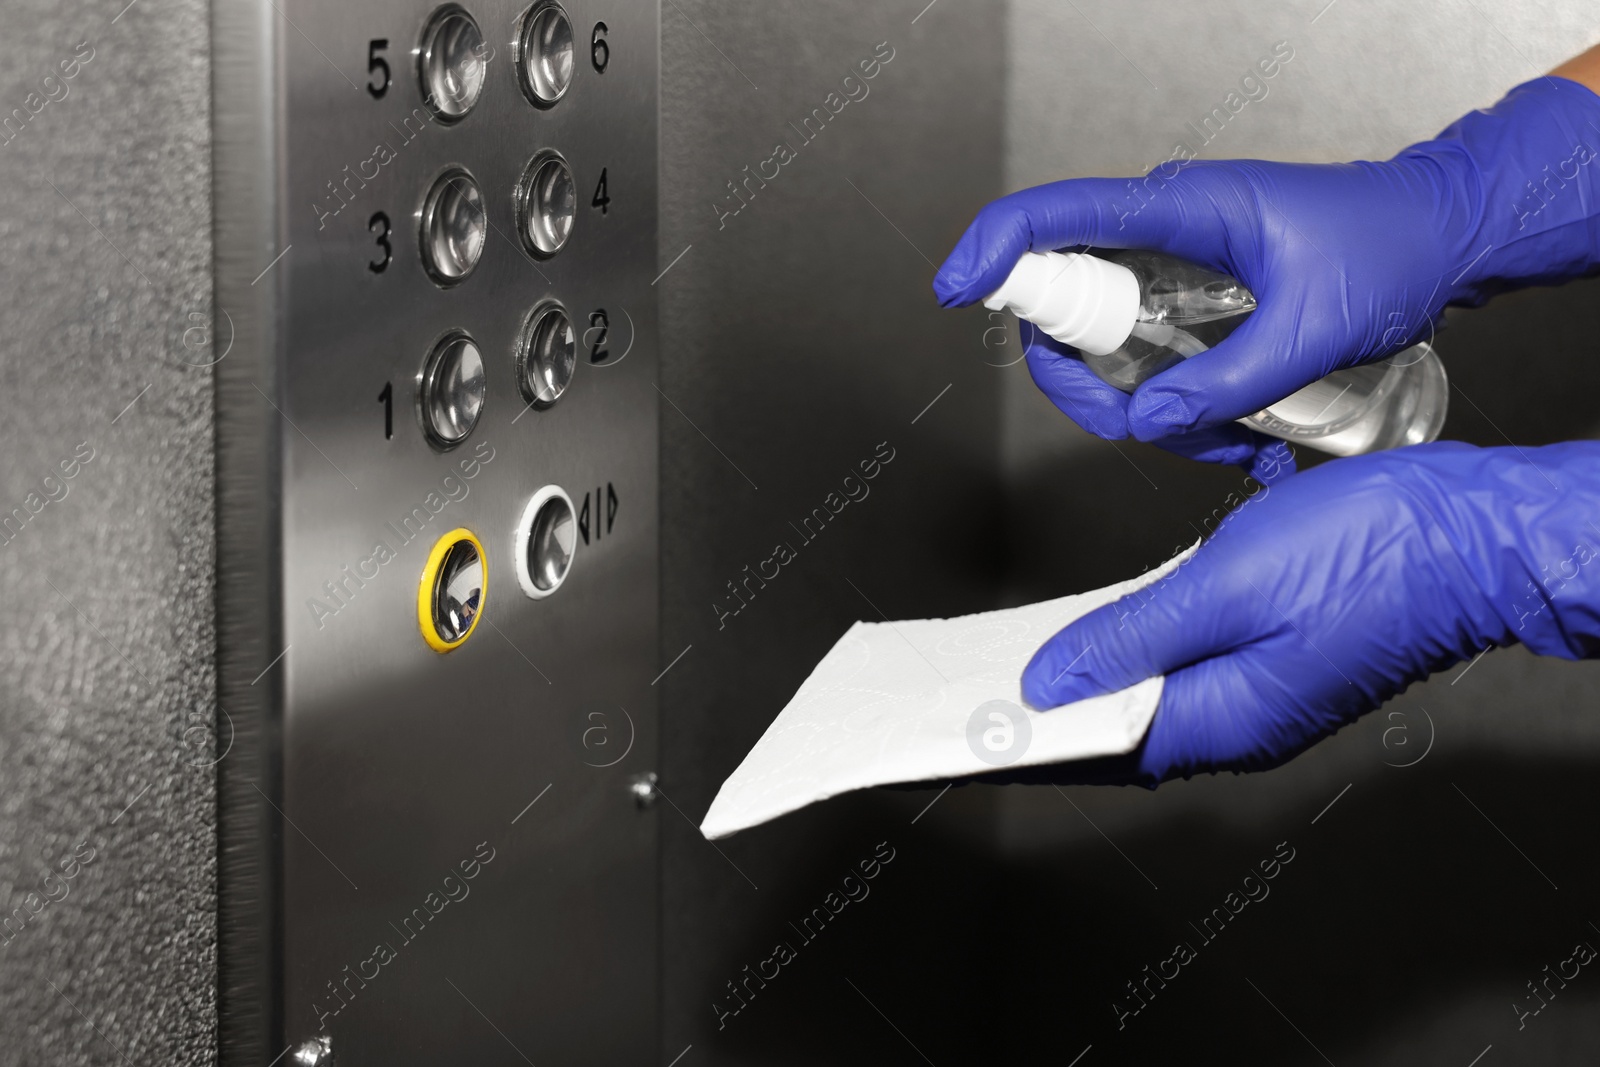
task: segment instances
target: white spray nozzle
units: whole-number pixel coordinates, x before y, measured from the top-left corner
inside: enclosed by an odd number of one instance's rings
[[[1138,318],[1140,303],[1139,285],[1136,276],[1126,267],[1082,253],[1027,252],[1022,255],[1003,284],[982,302],[991,310],[1008,309],[1057,340],[1090,355],[1106,355],[1126,343]]]

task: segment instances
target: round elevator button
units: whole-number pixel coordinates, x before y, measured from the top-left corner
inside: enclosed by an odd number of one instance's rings
[[[550,107],[562,98],[570,86],[573,74],[575,49],[571,24],[562,7],[553,0],[542,0],[528,10],[520,19],[516,53],[517,70],[524,93],[535,106]]]
[[[419,403],[425,430],[430,440],[439,448],[452,448],[472,433],[482,413],[486,392],[484,362],[477,344],[467,334],[457,331],[448,334],[435,345],[423,367],[419,382]]]
[[[547,302],[533,309],[525,318],[518,342],[517,355],[518,385],[526,401],[540,408],[549,407],[561,397],[570,385],[577,362],[576,337],[570,318],[561,306],[553,302]]]
[[[545,151],[529,162],[518,188],[516,202],[521,240],[529,253],[540,258],[553,257],[566,243],[573,227],[577,203],[575,180],[567,163],[557,152]]]
[[[488,61],[488,52],[478,23],[463,9],[454,3],[437,8],[426,23],[417,50],[418,73],[425,103],[442,122],[454,122],[465,116],[477,102],[485,83]]]
[[[547,485],[536,492],[524,509],[514,535],[515,563],[519,584],[526,595],[536,600],[551,595],[563,583],[569,573],[577,548],[577,526],[573,504],[568,494],[558,486]]]
[[[425,269],[434,281],[444,287],[460,283],[476,269],[486,243],[488,225],[482,193],[475,179],[462,167],[450,167],[436,178],[425,196],[419,216],[419,244]]]
[[[470,531],[460,527],[441,537],[432,549],[423,573],[418,594],[418,620],[425,642],[437,652],[448,652],[462,644],[473,631],[483,610],[487,578],[487,561],[482,545]]]

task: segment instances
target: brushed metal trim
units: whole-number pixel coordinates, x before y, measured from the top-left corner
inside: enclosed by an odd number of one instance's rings
[[[271,0],[218,0],[212,10],[213,307],[233,322],[233,346],[216,366],[216,468],[218,739],[232,735],[232,747],[218,763],[218,1062],[224,1067],[264,1067],[278,1055],[283,1022],[281,857],[277,846],[282,673],[276,668],[261,672],[283,652],[280,602],[282,421],[267,401],[278,396],[280,273],[257,277],[280,247],[280,23]]]

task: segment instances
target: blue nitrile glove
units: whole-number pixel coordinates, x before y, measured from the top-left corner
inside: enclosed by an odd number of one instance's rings
[[[1167,578],[1084,616],[1053,637],[1037,652],[1022,675],[1023,695],[1041,710],[1166,674],[1160,706],[1140,750],[1124,761],[1098,761],[1094,776],[1073,778],[1074,764],[1056,767],[1056,780],[1114,780],[1147,783],[1208,771],[1275,767],[1424,677],[1488,648],[1521,642],[1537,653],[1572,659],[1600,655],[1600,442],[1575,442],[1534,449],[1483,449],[1451,442],[1417,446],[1332,462],[1262,490],[1225,520],[1209,541]]]
[[[1127,412],[1130,396],[1099,378],[1073,350],[1026,323],[1022,324],[1026,362],[1033,380],[1056,407],[1085,429],[1102,438],[1119,441],[1129,436]],[[1203,462],[1239,465],[1265,486],[1296,471],[1294,452],[1281,441],[1232,422],[1157,439],[1155,443],[1167,451]]]
[[[1256,438],[1230,421],[1255,413],[1335,370],[1385,356],[1428,336],[1446,304],[1477,305],[1500,289],[1569,279],[1600,264],[1600,98],[1587,88],[1564,78],[1543,77],[1515,88],[1491,110],[1470,112],[1434,140],[1412,146],[1388,162],[1290,164],[1256,161],[1168,161],[1141,179],[1074,179],[1020,191],[982,209],[935,277],[934,290],[944,307],[977,303],[998,288],[1022,252],[1077,247],[1145,248],[1163,251],[1235,276],[1255,294],[1259,308],[1228,339],[1144,382],[1130,397],[1102,383],[1064,348],[1035,331],[1026,355],[1036,382],[1066,414],[1097,436],[1159,441],[1200,428],[1217,428],[1187,448],[1194,457],[1244,463]]]

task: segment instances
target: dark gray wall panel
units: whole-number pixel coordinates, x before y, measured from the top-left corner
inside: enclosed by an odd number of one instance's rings
[[[0,1062],[15,1064],[206,1063],[215,1055],[214,769],[210,767],[214,684],[212,454],[212,371],[196,365],[210,360],[210,106],[208,6],[196,0],[131,5],[18,1],[0,11],[5,53],[0,112],[39,110],[0,142],[0,416],[6,427],[0,510],[28,509],[28,494],[54,495],[0,549],[0,902],[8,918],[29,914],[29,894],[62,894],[0,945]],[[94,54],[69,80],[40,85],[83,41]],[[69,481],[43,482],[82,445],[94,455]],[[69,881],[50,878],[82,842],[95,856]]]
[[[823,653],[854,619],[972,611],[992,601],[999,564],[996,508],[998,377],[981,359],[982,318],[939,311],[929,289],[934,266],[1000,181],[1001,5],[923,3],[765,5],[675,1],[663,5],[662,262],[662,277],[663,667],[684,653],[663,679],[663,790],[678,812],[664,812],[664,1063],[694,1044],[684,1063],[877,1062],[898,1038],[812,950],[720,1033],[711,1003],[746,962],[753,966],[841,873],[887,838],[904,853],[907,823],[933,794],[853,797],[712,847],[694,829],[715,791]],[[895,451],[863,500],[846,506],[810,544],[791,530],[883,442]],[[895,56],[808,144],[792,129],[884,41]],[[725,585],[770,556],[777,541],[790,541],[798,555],[737,614],[720,620],[716,605],[737,606]],[[738,211],[727,184],[769,157],[783,140],[796,155]],[[853,931],[828,935],[842,951],[874,954],[888,942],[863,931],[861,915]],[[987,802],[975,793],[942,802],[981,820]],[[839,1015],[839,1026],[814,1026],[817,1012]],[[890,920],[896,906],[883,900],[877,919]]]

